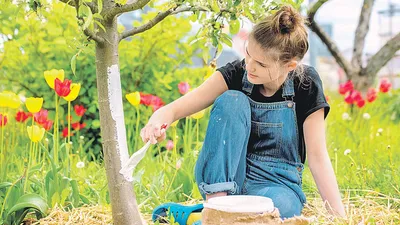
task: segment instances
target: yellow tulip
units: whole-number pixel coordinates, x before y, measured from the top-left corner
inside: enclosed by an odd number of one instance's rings
[[[3,104],[5,103],[5,107],[8,107],[14,109],[20,108],[19,107],[21,103],[21,101],[19,97],[19,96],[12,92],[8,91],[3,91],[3,93],[0,93],[0,95],[3,95],[4,97],[4,99],[1,99],[2,101],[5,100],[5,102]]]
[[[43,98],[39,98],[29,97],[31,98],[27,98],[25,103],[27,108],[29,112],[34,113],[35,113],[39,112],[43,104]]]
[[[138,92],[131,92],[133,93],[126,94],[126,97],[127,99],[130,103],[131,104],[134,106],[138,106],[140,104],[141,96],[140,98],[140,93]]]
[[[9,95],[3,92],[1,93],[0,94],[0,107],[8,107]]]
[[[205,112],[205,110],[202,110],[196,113],[191,115],[190,117],[196,119],[200,119],[204,116]]]
[[[179,120],[177,120],[170,125],[172,127],[176,127],[177,123],[178,125]]]
[[[71,87],[71,91],[68,96],[62,98],[66,99],[65,100],[70,102],[75,100],[79,94],[81,86],[81,84],[79,83],[72,83],[70,89]]]
[[[63,82],[64,80],[64,70],[60,70],[52,69],[52,70],[44,72],[44,76],[47,83],[53,90],[54,88],[56,78]]]
[[[29,137],[32,142],[39,142],[44,137],[45,129],[36,125],[33,125],[33,127],[31,126],[27,126],[27,130],[28,134]]]

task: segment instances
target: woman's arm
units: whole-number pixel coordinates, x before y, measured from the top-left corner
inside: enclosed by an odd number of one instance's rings
[[[228,87],[222,75],[219,71],[217,71],[198,87],[192,91],[156,111],[150,118],[147,124],[141,131],[141,136],[143,141],[151,140],[154,144],[165,139],[165,133],[160,128],[162,124],[167,123],[168,127],[172,123],[177,120],[195,113],[208,107],[214,102],[216,98],[228,89]]]
[[[346,217],[343,205],[341,199],[338,187],[337,182],[327,150],[326,145],[325,131],[324,114],[324,109],[321,109],[308,116],[303,125],[304,130],[304,134],[307,152],[307,155],[309,166],[323,201],[326,202],[326,207],[331,214],[338,215]]]

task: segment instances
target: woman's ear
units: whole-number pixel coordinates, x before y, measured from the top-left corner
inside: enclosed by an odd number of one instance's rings
[[[286,64],[288,72],[295,70],[298,64],[298,61],[294,60],[289,61],[287,64]]]

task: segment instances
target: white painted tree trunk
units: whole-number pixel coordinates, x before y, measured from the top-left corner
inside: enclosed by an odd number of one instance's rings
[[[96,68],[99,109],[100,113],[101,131],[104,159],[106,169],[113,216],[113,223],[117,225],[139,225],[143,224],[141,219],[133,189],[132,182],[127,182],[119,172],[124,162],[129,158],[126,137],[120,75],[118,53],[118,46],[119,42],[117,28],[117,19],[105,23],[106,32],[101,32],[98,34],[106,40],[103,44],[96,44]]]

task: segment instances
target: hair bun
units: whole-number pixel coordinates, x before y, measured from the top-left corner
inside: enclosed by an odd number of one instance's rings
[[[275,32],[282,34],[289,34],[293,32],[296,28],[296,26],[300,25],[302,21],[302,17],[299,13],[295,11],[293,7],[289,5],[285,5],[280,8],[275,14],[273,18],[273,22],[275,30]]]

